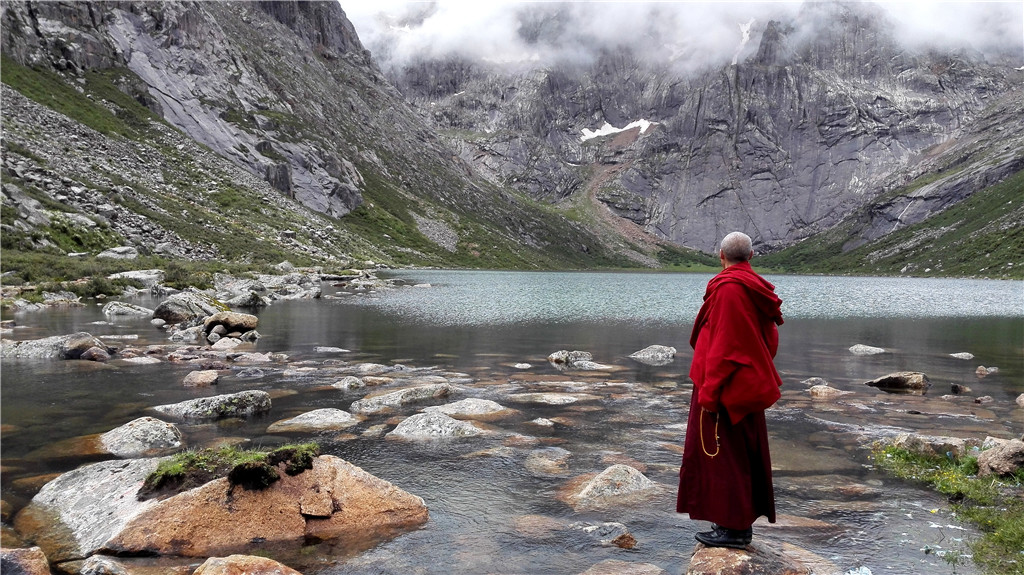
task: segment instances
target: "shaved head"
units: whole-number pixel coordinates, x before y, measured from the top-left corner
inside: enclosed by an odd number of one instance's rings
[[[736,263],[748,261],[753,254],[752,247],[752,242],[749,236],[741,232],[736,231],[729,234],[722,240],[720,247],[721,254],[730,262]]]

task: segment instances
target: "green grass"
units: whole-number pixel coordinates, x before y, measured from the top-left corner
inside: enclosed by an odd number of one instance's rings
[[[981,539],[969,542],[975,563],[989,575],[1024,575],[1024,470],[1009,478],[977,477],[977,460],[971,456],[958,459],[924,456],[891,446],[876,448],[871,455],[876,467],[895,477],[923,483],[948,497],[956,514],[977,526],[983,534]]]

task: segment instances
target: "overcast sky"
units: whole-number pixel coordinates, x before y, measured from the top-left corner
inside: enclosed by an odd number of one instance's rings
[[[743,40],[743,26],[753,21],[755,32],[770,19],[786,21],[797,16],[801,2],[779,1],[745,2],[731,1],[619,2],[517,2],[506,0],[475,1],[443,0],[414,2],[390,0],[339,0],[363,42],[382,66],[418,55],[434,57],[452,54],[493,61],[548,62],[554,59],[588,60],[597,47],[633,46],[639,53],[692,67],[726,64],[734,58]],[[1024,65],[1024,4],[1021,0],[958,2],[926,0],[876,3],[891,16],[899,37],[911,44],[938,44],[972,48],[988,53],[998,50],[1012,54],[1016,65]],[[753,40],[744,54],[756,48]]]

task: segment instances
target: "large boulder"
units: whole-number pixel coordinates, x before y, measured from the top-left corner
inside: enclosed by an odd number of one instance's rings
[[[210,334],[212,330],[218,326],[223,326],[227,333],[235,332],[242,334],[256,329],[258,322],[258,317],[254,315],[228,311],[225,311],[216,313],[205,319],[203,329],[204,333]]]
[[[0,347],[0,357],[7,358],[71,359],[80,359],[84,353],[94,347],[104,351],[109,354],[115,351],[87,332],[78,332],[73,334],[49,337],[34,340],[14,341],[3,341]]]
[[[168,323],[174,324],[191,321],[210,316],[222,311],[229,311],[224,304],[194,288],[189,289],[170,296],[160,303],[154,311],[153,315],[154,319],[161,319]]]
[[[434,411],[417,414],[409,417],[398,424],[394,430],[387,434],[387,438],[418,439],[424,439],[444,437],[467,437],[485,435],[492,433],[477,426],[472,422],[459,420],[439,412]]]
[[[18,532],[41,547],[52,562],[82,559],[92,554],[141,511],[155,505],[156,501],[138,501],[135,495],[147,476],[155,470],[160,460],[152,459],[115,460],[86,465],[61,475],[41,488],[28,505],[16,516],[14,525]]]
[[[333,431],[347,428],[359,423],[360,419],[343,410],[332,408],[321,408],[291,418],[278,421],[268,426],[267,433],[309,433],[325,431]]]
[[[393,536],[400,530],[414,528],[428,521],[428,512],[423,500],[337,457],[324,455],[314,459],[313,468],[293,476],[281,472],[281,478],[266,489],[252,490],[230,485],[227,478],[221,478],[156,503],[135,516],[103,545],[106,550],[121,554],[150,554],[201,557],[246,551],[287,544],[299,547],[309,540],[340,540],[358,546],[372,545],[377,540]]]
[[[0,549],[0,571],[5,575],[51,575],[46,555],[41,548],[37,547],[28,548]]]
[[[468,398],[440,406],[425,407],[424,412],[431,412],[435,411],[457,419],[469,419],[485,421],[491,421],[517,415],[520,411],[507,408],[498,403],[491,400],[476,398]]]
[[[107,318],[126,317],[152,317],[154,310],[130,303],[118,301],[111,301],[102,307],[102,312]]]
[[[896,372],[864,383],[865,385],[877,388],[888,393],[898,393],[918,395],[923,395],[931,384],[928,378],[925,374],[918,372]]]
[[[131,458],[146,457],[161,454],[169,450],[180,448],[183,442],[182,435],[175,425],[151,417],[145,416],[136,419],[98,436],[104,451],[123,458]]]
[[[259,390],[248,390],[241,392],[194,399],[174,404],[156,406],[152,409],[170,416],[182,419],[220,419],[230,417],[244,417],[267,412],[271,407],[271,398],[267,392]]]
[[[150,289],[164,281],[165,277],[165,271],[158,269],[151,269],[147,270],[135,270],[116,273],[108,276],[108,279],[126,279],[135,280],[141,282],[145,288]]]
[[[811,575],[815,573],[838,573],[837,567],[823,558],[791,545],[784,544],[778,549],[756,541],[742,550],[717,547],[707,547],[697,543],[685,575],[765,575]]]
[[[192,575],[302,575],[301,573],[269,558],[249,555],[236,555],[225,557],[210,557],[194,571]]]
[[[629,355],[630,358],[647,365],[658,366],[666,365],[673,362],[678,349],[673,347],[658,345],[652,345]]]
[[[1009,476],[1024,468],[1024,441],[1013,439],[981,452],[978,458],[979,476],[995,475],[1002,476]]]
[[[416,386],[382,394],[369,396],[351,403],[350,410],[355,413],[364,414],[374,414],[390,410],[410,404],[449,396],[452,390],[451,386],[447,383]]]

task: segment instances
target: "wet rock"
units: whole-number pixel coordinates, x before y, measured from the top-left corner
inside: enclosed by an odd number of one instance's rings
[[[154,318],[161,319],[169,323],[178,323],[195,320],[216,314],[222,311],[227,311],[227,307],[222,303],[194,288],[189,289],[172,295],[160,303],[154,311]]]
[[[967,454],[970,449],[979,446],[979,441],[972,439],[967,439],[956,437],[920,435],[913,433],[901,433],[886,442],[891,445],[918,454],[930,456],[944,456],[951,455],[958,458]]]
[[[808,392],[813,399],[834,399],[852,393],[852,392],[845,391],[834,388],[826,384],[827,385],[815,385],[809,388]]]
[[[307,540],[336,541],[357,548],[397,535],[397,531],[415,528],[427,521],[428,512],[423,500],[337,457],[323,454],[314,460],[312,468],[296,475],[281,474],[281,478],[266,489],[252,490],[230,486],[226,477],[155,503],[134,516],[105,543],[104,548],[115,553],[172,555],[199,557],[264,548],[268,546],[294,545],[297,551]]]
[[[543,477],[558,477],[567,475],[569,473],[568,462],[571,457],[571,452],[563,448],[557,447],[547,447],[531,451],[527,457],[524,465],[532,474]]]
[[[204,333],[210,333],[219,326],[222,326],[225,330],[222,335],[234,332],[244,333],[255,329],[258,325],[258,317],[254,315],[241,313],[237,312],[223,311],[214,314],[206,318],[203,323],[203,327]]]
[[[978,366],[975,373],[976,373],[977,377],[982,378],[992,374],[999,373],[999,367],[992,367]]]
[[[744,550],[708,547],[697,543],[685,575],[811,575],[817,572],[829,572],[829,570],[815,570],[816,566],[829,564],[826,560],[794,546],[783,544],[781,550],[756,540]]]
[[[227,557],[210,557],[194,571],[192,575],[301,575],[301,573],[269,558],[247,555],[231,555]]]
[[[207,387],[217,384],[219,380],[219,372],[215,370],[196,370],[198,371],[193,371],[186,375],[183,381],[183,385],[187,387]]]
[[[579,393],[547,392],[540,392],[536,393],[522,393],[507,396],[508,401],[519,403],[529,403],[549,405],[566,405],[584,401],[593,401],[601,399],[599,396]]]
[[[852,354],[860,356],[873,355],[886,353],[886,349],[861,344],[857,344],[849,348],[849,350]]]
[[[101,312],[108,318],[125,317],[152,317],[154,310],[130,303],[117,301],[111,301],[104,305]]]
[[[350,410],[355,413],[366,414],[375,414],[410,404],[449,396],[452,390],[451,386],[446,384],[438,384],[417,386],[378,395],[365,397],[352,403]]]
[[[224,337],[216,340],[211,346],[211,349],[221,351],[234,349],[243,343],[242,339],[228,337]]]
[[[103,251],[96,255],[96,258],[119,259],[134,259],[138,258],[139,254],[137,249],[131,246],[120,246]]]
[[[85,558],[96,551],[134,517],[155,504],[155,500],[140,502],[133,496],[143,481],[159,464],[159,458],[115,460],[86,465],[61,475],[43,486],[28,505],[14,518],[17,531],[38,544],[50,560],[56,562]]]
[[[232,394],[227,394],[195,399],[177,403],[157,406],[152,409],[170,416],[185,419],[220,419],[232,417],[244,417],[267,412],[271,407],[271,400],[268,392],[257,390],[250,390]]]
[[[528,363],[516,363],[512,366],[516,369],[523,370],[527,370],[532,368],[532,365]]]
[[[583,476],[570,482],[565,500],[577,511],[602,508],[624,504],[648,497],[660,491],[659,486],[634,468],[621,464],[615,464],[595,476]]]
[[[987,404],[992,403],[996,400],[991,396],[981,396],[974,399],[974,403],[979,404]]]
[[[1013,475],[1024,467],[1024,441],[1013,439],[981,452],[977,459],[979,468],[978,475],[983,476],[991,475],[1006,476]]]
[[[1016,404],[1022,408],[1024,408],[1024,393],[1021,393],[1016,399]]]
[[[824,386],[828,386],[831,384],[823,378],[819,377],[811,377],[800,382],[803,386],[812,387],[821,385]]]
[[[0,357],[7,358],[71,359],[80,359],[81,355],[91,348],[96,347],[105,351],[109,354],[114,351],[101,341],[87,332],[79,332],[69,335],[55,336],[33,340],[15,341],[3,341],[0,347]]]
[[[592,524],[581,522],[577,522],[569,525],[570,529],[579,531],[589,536],[598,541],[601,546],[616,546],[625,549],[633,549],[637,542],[635,538],[622,523],[613,522],[609,522],[597,524]]]
[[[100,443],[104,450],[119,457],[126,458],[151,457],[181,447],[183,442],[182,434],[175,425],[151,417],[145,416],[136,419],[105,433],[99,435]]]
[[[267,298],[260,295],[254,291],[249,291],[248,293],[242,294],[223,300],[225,304],[232,308],[251,309],[256,309],[269,306],[271,302]]]
[[[111,557],[102,555],[93,555],[83,561],[80,571],[80,575],[132,575],[131,570],[123,563]]]
[[[547,359],[550,363],[558,367],[562,367],[571,369],[575,369],[578,363],[583,362],[590,362],[594,359],[591,353],[583,351],[572,351],[560,350],[549,355]]]
[[[105,349],[98,347],[92,347],[82,353],[79,359],[86,361],[105,362],[110,360],[111,356]]]
[[[471,419],[485,421],[492,421],[512,416],[519,414],[517,410],[507,408],[496,402],[490,400],[475,398],[468,398],[445,405],[428,407],[422,411],[427,412],[436,411],[458,419]]]
[[[366,386],[366,384],[359,378],[352,376],[347,376],[331,384],[334,387],[340,389],[358,389]]]
[[[6,575],[50,575],[50,570],[46,555],[40,547],[32,547],[28,548],[0,548],[0,571]]]
[[[969,386],[958,384],[951,384],[951,394],[957,395],[971,392],[971,388]]]
[[[344,429],[358,424],[360,420],[347,411],[331,408],[324,408],[307,412],[295,417],[278,421],[270,425],[267,429],[267,433],[311,433]]]
[[[477,426],[472,422],[459,420],[438,412],[428,412],[414,415],[405,419],[397,425],[395,429],[386,435],[387,438],[418,439],[423,439],[447,437],[471,437],[485,435],[492,433]]]
[[[162,363],[162,360],[156,357],[148,356],[134,356],[128,357],[119,358],[118,361],[127,365],[153,365]]]
[[[657,345],[652,345],[629,355],[629,357],[643,364],[655,366],[662,366],[673,362],[677,352],[676,348],[667,346]]]
[[[904,393],[916,395],[923,395],[930,386],[930,382],[928,378],[925,374],[918,372],[896,372],[864,383],[865,385],[878,388],[889,393]]]
[[[975,356],[973,354],[966,352],[959,352],[950,354],[950,356],[957,359],[968,360],[974,359]]]
[[[646,563],[632,563],[624,561],[611,559],[603,561],[580,573],[579,575],[667,575],[666,571],[652,564]]]
[[[349,350],[338,347],[328,346],[318,346],[313,349],[317,353],[337,354],[342,353],[348,353],[351,351]]]

